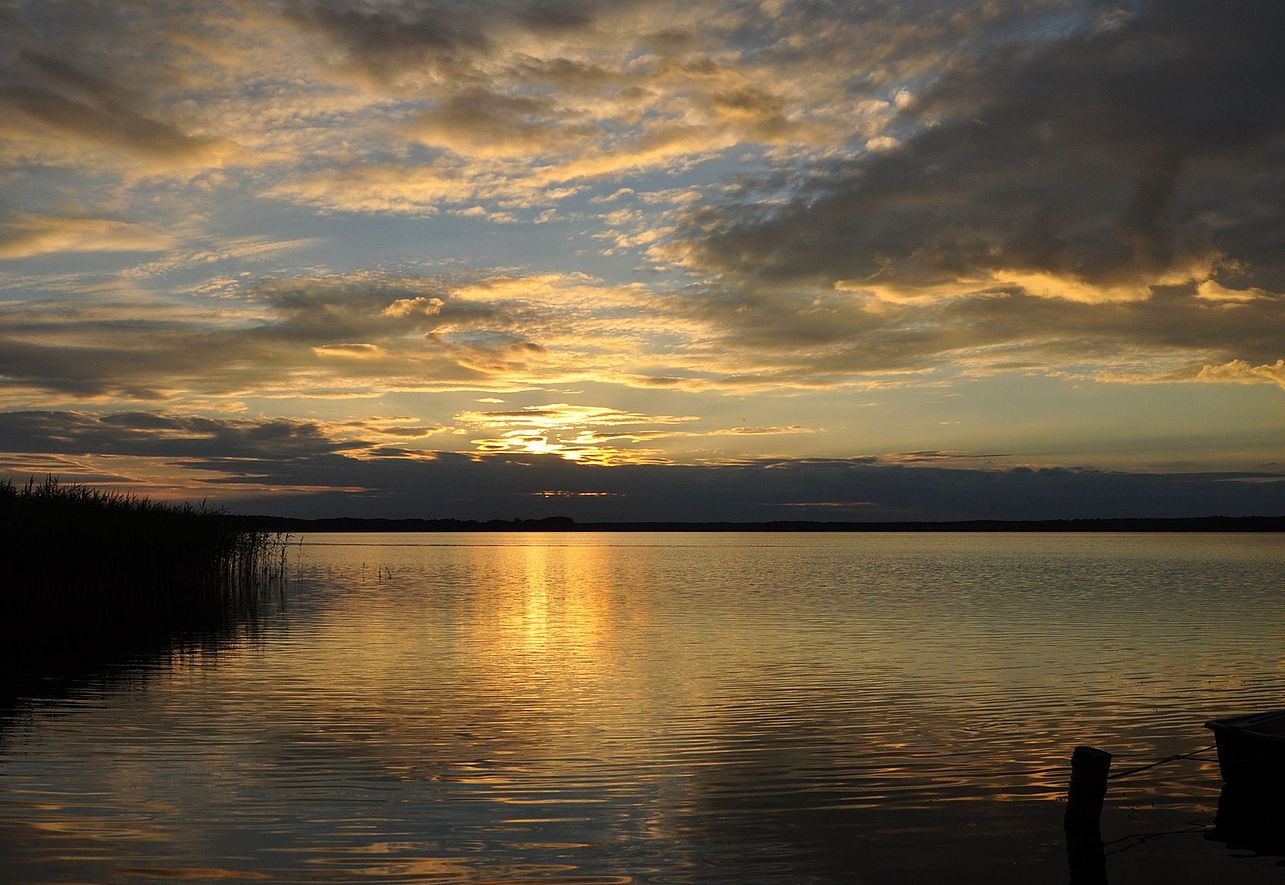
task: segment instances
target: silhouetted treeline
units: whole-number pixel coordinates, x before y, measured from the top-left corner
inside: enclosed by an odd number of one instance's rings
[[[984,520],[931,522],[839,522],[811,521],[723,522],[577,522],[568,517],[501,520],[327,518],[312,519],[263,516],[242,516],[243,525],[255,531],[303,533],[332,532],[564,532],[568,531],[591,532],[663,531],[672,532],[1276,532],[1285,531],[1285,516],[1166,518],[1123,518],[1021,521]]]
[[[284,576],[284,538],[247,527],[242,519],[187,505],[171,505],[79,485],[64,485],[49,477],[44,483],[0,481],[0,540],[7,556],[0,593],[0,623],[4,624],[0,660],[6,675],[66,668],[68,663],[157,645],[182,632],[213,630],[254,604],[263,586]]]
[[[236,516],[248,530],[263,532],[363,532],[482,531],[559,531],[584,530],[583,526],[566,517],[551,517],[536,519],[488,520],[484,521],[449,519],[395,519],[346,517],[313,519],[265,516]]]

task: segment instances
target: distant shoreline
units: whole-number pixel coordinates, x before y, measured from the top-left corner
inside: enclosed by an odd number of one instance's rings
[[[1038,520],[999,520],[864,522],[812,521],[716,522],[577,522],[567,517],[518,520],[491,520],[340,518],[312,519],[245,515],[231,518],[242,521],[248,530],[276,532],[612,532],[1121,532],[1285,532],[1285,516],[1266,517],[1124,518]]]

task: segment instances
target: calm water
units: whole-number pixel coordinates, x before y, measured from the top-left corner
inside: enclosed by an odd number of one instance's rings
[[[1285,706],[1285,537],[1232,535],[613,534],[505,535],[314,535],[291,554],[297,572],[284,607],[218,650],[140,661],[134,668],[34,700],[0,732],[0,879],[22,881],[218,880],[627,883],[632,882],[1065,882],[1071,878],[1060,822],[1069,755],[1077,742],[1111,749],[1119,769],[1211,743],[1202,723],[1211,716]],[[1281,882],[1285,871],[1270,849],[1211,832],[1220,787],[1215,763],[1188,760],[1112,783],[1102,824],[1110,882]]]

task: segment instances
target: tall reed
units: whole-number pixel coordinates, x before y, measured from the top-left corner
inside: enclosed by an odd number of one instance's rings
[[[99,649],[127,648],[130,644],[169,636],[177,632],[215,629],[255,609],[266,592],[281,585],[286,574],[286,535],[246,530],[234,517],[206,508],[155,502],[131,495],[48,479],[18,485],[10,480],[0,481],[0,544],[6,556],[0,614],[10,665]]]

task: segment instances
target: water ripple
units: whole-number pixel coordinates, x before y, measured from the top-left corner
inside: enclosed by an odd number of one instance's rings
[[[295,550],[297,576],[283,617],[211,656],[139,661],[133,677],[31,702],[31,716],[0,731],[0,869],[9,880],[209,880],[607,883],[865,881],[1046,881],[1066,878],[1060,819],[1070,749],[1083,742],[1111,749],[1119,769],[1208,744],[1206,717],[1285,705],[1285,654],[1280,643],[1285,545],[1278,536],[966,535],[684,535],[317,536]],[[1216,763],[1205,757],[1113,782],[1103,825],[1106,839],[1197,825],[1197,831],[1143,841],[1109,860],[1120,882],[1145,858],[1149,877],[1254,882],[1279,876],[1276,857],[1229,862],[1233,851],[1203,836],[1220,796]]]

